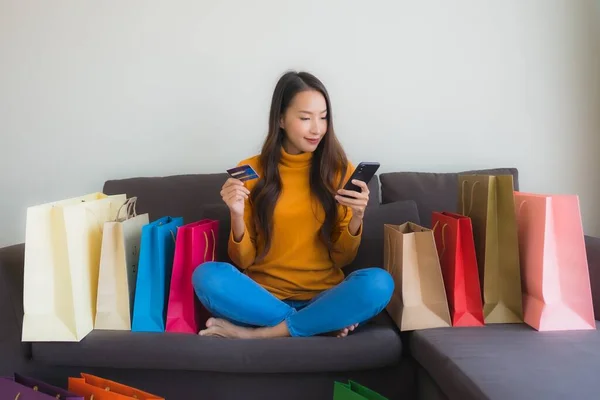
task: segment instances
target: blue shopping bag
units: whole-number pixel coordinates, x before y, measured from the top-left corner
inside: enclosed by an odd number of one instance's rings
[[[174,255],[175,243],[178,227],[183,226],[183,217],[165,217],[158,219],[142,227],[135,297],[134,300],[132,330],[138,332],[164,332],[168,298]]]

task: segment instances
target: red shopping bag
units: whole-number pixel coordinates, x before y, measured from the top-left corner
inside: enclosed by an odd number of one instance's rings
[[[515,206],[517,214],[524,315],[524,322],[539,331],[574,330],[582,330],[595,329],[594,313],[586,251],[578,197],[574,195],[546,195],[515,192]]]
[[[166,330],[168,332],[190,333],[197,334],[202,326],[203,327],[210,315],[206,308],[201,304],[196,295],[192,283],[192,275],[195,269],[204,262],[216,260],[216,250],[218,235],[219,221],[205,219],[182,226],[178,229],[168,303]]]
[[[452,326],[484,326],[483,307],[471,219],[462,215],[448,212],[433,212],[432,221],[435,240],[443,276],[451,316]]]

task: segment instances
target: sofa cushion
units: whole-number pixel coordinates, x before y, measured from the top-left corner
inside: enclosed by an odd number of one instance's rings
[[[498,324],[471,328],[445,328],[416,331],[410,336],[410,351],[419,364],[430,374],[449,398],[469,400],[482,399],[515,400],[524,399],[591,399],[600,397],[597,374],[600,367],[600,331],[538,332],[524,324]]]
[[[458,200],[458,174],[464,174],[513,175],[515,190],[518,190],[518,170],[514,168],[500,168],[496,169],[473,170],[456,173],[397,172],[385,173],[380,175],[382,204],[405,200],[415,200],[419,211],[421,225],[431,228],[431,216],[433,211],[444,211],[457,212]]]
[[[110,195],[124,193],[129,197],[138,196],[136,207],[138,213],[149,213],[150,222],[164,216],[174,216],[183,217],[185,223],[193,222],[202,218],[202,210],[201,205],[221,203],[220,190],[228,175],[224,173],[213,174],[178,175],[163,177],[140,177],[107,181],[104,185],[103,192]]]
[[[371,322],[364,325],[345,338],[323,337],[260,339],[245,340],[202,337],[197,335],[170,333],[142,333],[126,331],[110,331],[94,330],[80,342],[37,342],[32,344],[34,360],[52,365],[149,369],[189,370],[240,373],[292,373],[360,370],[395,365],[400,362],[402,347],[400,337],[388,315],[384,311]]]
[[[357,269],[368,267],[381,267],[383,264],[383,246],[384,224],[394,224],[399,225],[408,221],[419,223],[419,217],[416,202],[412,201],[400,201],[373,207],[370,206],[366,208],[363,224],[363,232],[359,249],[357,255],[351,264],[344,268],[345,273],[347,274]]]

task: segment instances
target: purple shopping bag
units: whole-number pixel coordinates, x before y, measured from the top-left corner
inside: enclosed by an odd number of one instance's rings
[[[68,391],[48,384],[33,378],[26,377],[15,373],[13,377],[0,377],[0,399],[15,400],[48,400],[52,399],[69,400],[84,400],[84,397],[72,393]]]

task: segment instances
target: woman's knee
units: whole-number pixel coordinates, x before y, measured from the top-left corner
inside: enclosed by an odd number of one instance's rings
[[[363,282],[362,289],[365,296],[371,301],[384,308],[390,300],[395,288],[394,280],[390,274],[385,269],[374,267],[372,268],[367,268],[356,271],[352,274],[357,274]]]
[[[204,294],[218,292],[221,290],[226,290],[227,281],[231,281],[228,277],[234,268],[232,265],[222,262],[207,262],[198,266],[194,271],[192,275],[192,284],[197,294],[204,293]]]

